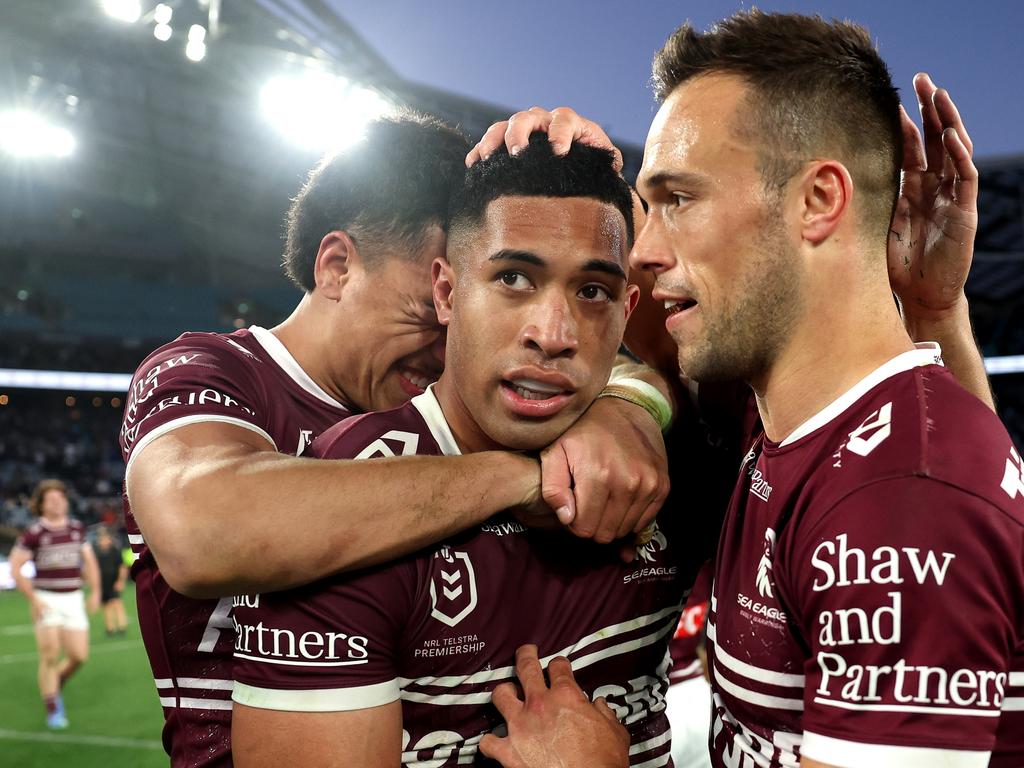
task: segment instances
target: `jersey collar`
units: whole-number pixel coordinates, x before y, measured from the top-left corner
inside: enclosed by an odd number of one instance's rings
[[[336,408],[349,412],[351,408],[335,399],[321,388],[302,368],[280,340],[270,331],[262,327],[253,325],[248,330],[274,361],[298,386],[318,399]]]
[[[787,446],[819,429],[838,417],[869,391],[888,378],[920,366],[933,365],[942,365],[941,350],[939,344],[934,342],[915,343],[915,349],[901,354],[876,369],[824,408],[798,427],[780,443],[779,447]]]
[[[435,441],[446,456],[453,456],[462,455],[459,448],[433,391],[434,384],[431,384],[423,393],[411,399],[411,403],[421,415],[429,429]]]

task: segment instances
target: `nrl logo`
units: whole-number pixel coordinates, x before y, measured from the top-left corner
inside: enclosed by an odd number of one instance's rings
[[[772,556],[775,546],[775,533],[773,529],[767,528],[765,532],[765,538],[764,551],[757,568],[756,583],[759,594],[763,597],[773,598],[772,581],[771,575],[772,567]]]
[[[445,545],[433,556],[440,561],[432,574],[429,590],[432,604],[431,616],[452,628],[473,611],[477,604],[477,590],[474,570],[468,554],[461,552],[453,552]]]
[[[646,562],[651,563],[655,561],[658,552],[666,550],[668,546],[668,542],[665,536],[660,530],[655,520],[648,529],[641,533],[636,551],[636,556]]]

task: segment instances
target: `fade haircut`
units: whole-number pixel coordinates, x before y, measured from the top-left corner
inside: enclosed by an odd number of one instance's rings
[[[462,134],[433,116],[407,111],[395,117],[376,120],[366,127],[364,139],[354,146],[324,159],[311,173],[289,209],[283,265],[288,277],[306,293],[315,289],[314,265],[323,237],[334,230],[345,231],[360,248],[360,254],[371,265],[388,255],[400,254],[411,260],[419,256],[428,230],[435,225],[446,228],[447,205],[452,186],[461,179],[470,145]]]
[[[874,46],[866,29],[850,21],[826,21],[819,16],[767,13],[755,9],[735,14],[705,32],[697,32],[688,22],[674,32],[653,60],[652,84],[657,98],[663,102],[679,84],[708,73],[733,74],[742,77],[749,87],[746,112],[732,129],[758,149],[760,169],[766,190],[777,195],[803,163],[813,158],[834,156],[847,167],[860,194],[859,217],[870,238],[887,233],[898,194],[903,151],[898,96],[887,67]]]
[[[538,131],[531,134],[528,145],[513,158],[503,145],[487,159],[476,163],[467,170],[462,183],[454,188],[449,209],[449,224],[452,240],[482,226],[488,205],[496,199],[511,196],[564,198],[591,198],[614,206],[624,216],[628,248],[632,246],[634,235],[631,192],[627,182],[613,169],[614,155],[610,151],[573,143],[565,156],[556,156],[545,133]]]

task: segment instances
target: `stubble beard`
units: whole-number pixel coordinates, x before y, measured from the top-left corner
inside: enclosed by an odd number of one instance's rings
[[[702,335],[687,347],[679,347],[679,368],[684,375],[699,382],[744,381],[751,382],[759,380],[771,368],[788,339],[801,313],[804,302],[800,287],[799,262],[795,252],[784,238],[777,224],[766,222],[763,233],[754,247],[758,257],[752,261],[740,281],[731,292],[732,299],[721,303],[722,312],[703,315],[704,328]]]

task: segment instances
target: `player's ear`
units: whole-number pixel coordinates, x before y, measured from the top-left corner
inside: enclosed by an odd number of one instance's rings
[[[789,199],[797,207],[798,222],[802,239],[814,245],[820,244],[835,232],[849,209],[853,194],[853,182],[849,172],[843,164],[833,160],[823,160],[812,163],[799,178],[796,194]]]
[[[344,287],[350,279],[354,267],[361,262],[357,246],[347,232],[339,230],[327,233],[321,241],[314,266],[314,277],[316,289],[321,295],[332,301],[339,301]]]
[[[433,260],[431,271],[433,298],[436,312],[441,325],[447,326],[450,322],[452,310],[452,296],[454,285],[454,274],[450,263],[445,257],[438,257]]]
[[[624,306],[624,311],[625,315],[624,320],[628,321],[633,311],[636,307],[639,301],[640,295],[640,286],[633,284],[626,285],[626,292]]]

